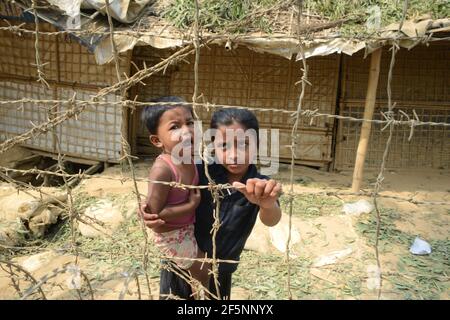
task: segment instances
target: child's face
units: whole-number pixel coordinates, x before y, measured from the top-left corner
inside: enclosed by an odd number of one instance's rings
[[[252,136],[243,136],[239,133],[245,132],[246,128],[239,123],[233,122],[233,124],[226,126],[222,125],[217,128],[217,134],[214,139],[214,146],[216,158],[227,170],[229,172],[235,175],[244,175],[247,171],[250,163],[255,155],[256,141],[256,137]]]
[[[159,120],[159,123],[156,135],[151,135],[150,140],[155,146],[163,149],[167,153],[171,153],[178,144],[182,144],[185,148],[177,149],[177,153],[175,156],[183,157],[183,152],[189,148],[190,155],[192,154],[192,150],[194,130],[194,123],[191,111],[184,107],[177,107],[166,111],[165,111]]]

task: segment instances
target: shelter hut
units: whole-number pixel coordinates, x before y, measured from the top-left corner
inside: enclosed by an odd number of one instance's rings
[[[400,46],[393,73],[392,98],[397,108],[412,116],[414,111],[422,121],[450,122],[450,48],[448,38],[450,18],[428,15],[385,26],[379,25],[369,36],[346,36],[342,30],[351,19],[332,20],[307,12],[299,18],[293,1],[280,1],[276,6],[255,10],[254,20],[264,16],[271,32],[252,26],[239,34],[211,28],[202,29],[201,38],[204,45],[200,53],[199,78],[200,101],[212,104],[244,106],[261,109],[256,111],[262,127],[280,130],[280,160],[290,162],[291,116],[273,109],[295,111],[297,107],[302,64],[298,38],[300,34],[308,67],[308,81],[303,108],[326,114],[362,118],[367,95],[371,52],[378,52],[379,61],[373,61],[380,69],[373,113],[373,119],[381,119],[381,111],[386,109],[387,101],[386,86],[391,44],[396,43]],[[1,23],[0,36],[0,99],[4,101],[24,98],[54,101],[73,99],[91,101],[97,92],[134,75],[143,68],[158,64],[183,46],[188,46],[192,39],[192,29],[177,25],[167,8],[167,1],[110,1],[109,12],[114,29],[112,42],[104,1],[90,0],[73,3],[58,0],[38,1],[39,6],[33,10],[33,0],[8,1],[2,0],[0,4]],[[140,107],[120,108],[120,102],[125,99],[144,102],[166,95],[178,95],[191,102],[194,83],[194,56],[190,55],[183,59],[167,65],[163,70],[121,90],[113,91],[96,100],[97,104],[85,104],[83,112],[33,139],[26,140],[22,144],[38,152],[55,156],[59,150],[75,161],[117,163],[123,155],[122,137],[131,144],[133,154],[139,157],[153,155],[155,151],[149,144],[146,130],[140,122]],[[299,143],[296,151],[296,163],[322,168],[346,169],[354,166],[362,123],[326,117],[303,117],[299,132]],[[387,165],[393,168],[448,167],[450,163],[450,127],[422,126],[414,129],[414,139],[407,141],[411,131],[408,127],[396,128]],[[19,103],[2,103],[0,110],[0,141],[12,138],[68,110],[73,103],[41,103],[23,101]],[[375,123],[370,134],[364,163],[369,167],[379,166],[387,134]],[[36,63],[37,53],[42,64],[42,69],[48,88],[37,82]],[[35,49],[36,43],[33,11],[39,16],[38,54]],[[208,124],[213,108],[201,108],[200,117]],[[367,30],[366,20],[358,18],[353,23]],[[241,20],[227,27],[237,31]],[[115,63],[115,51],[118,55],[118,70]],[[65,31],[58,35],[50,34],[58,31]]]

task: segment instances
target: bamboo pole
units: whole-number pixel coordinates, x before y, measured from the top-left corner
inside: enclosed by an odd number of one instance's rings
[[[376,98],[377,85],[379,77],[381,56],[382,49],[380,48],[371,53],[371,60],[370,64],[368,85],[365,103],[364,114],[364,119],[371,120],[373,116]],[[364,121],[361,128],[361,132],[357,151],[354,169],[352,187],[352,192],[359,192],[363,179],[363,172],[371,128],[371,122]]]

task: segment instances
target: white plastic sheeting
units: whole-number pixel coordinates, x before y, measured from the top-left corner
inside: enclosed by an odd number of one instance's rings
[[[135,21],[145,7],[151,0],[109,0],[110,12],[112,18],[123,23],[131,23]],[[80,9],[94,9],[106,15],[106,0],[47,0],[48,3],[57,7],[66,14],[71,17],[79,16],[80,12]]]
[[[324,37],[313,38],[302,42],[305,58],[341,53],[351,55],[365,48],[367,54],[382,46],[396,43],[401,47],[410,49],[422,42],[424,37],[436,33],[450,31],[450,18],[434,20],[427,15],[404,22],[400,31],[398,22],[379,30],[377,39],[350,39],[343,37],[338,33]],[[110,14],[116,21],[131,25],[116,27],[114,31],[122,31],[126,33],[134,30],[131,24],[139,18],[145,27],[139,29],[139,34],[114,34],[114,41],[118,52],[122,53],[132,49],[137,45],[146,45],[161,49],[178,47],[187,43],[189,39],[183,31],[176,28],[160,17],[146,14],[145,9],[151,10],[164,4],[162,1],[144,0],[110,0]],[[299,41],[296,36],[284,34],[260,34],[231,35],[222,37],[204,31],[202,35],[203,41],[214,36],[217,44],[233,43],[232,48],[242,45],[259,52],[264,52],[281,56],[290,59],[295,55],[297,60],[301,60]],[[44,20],[54,24],[63,29],[68,29],[68,19],[77,15],[81,9],[94,9],[101,13],[98,17],[90,18],[81,16],[80,29],[85,30],[95,29],[109,32],[109,26],[104,16],[106,13],[105,0],[47,0],[65,14],[66,18],[55,10],[38,11],[38,15]],[[113,60],[113,50],[109,35],[79,36],[80,40],[94,52],[98,64],[105,64]],[[21,0],[22,6],[27,7],[26,0]],[[372,23],[375,27],[378,23]],[[378,16],[375,11],[374,17]]]
[[[60,138],[61,152],[70,155],[83,155],[83,157],[99,160],[116,161],[121,158],[121,138],[122,112],[121,108],[113,107],[106,105],[88,105],[82,114],[75,118],[70,119],[56,127],[56,133]],[[48,120],[46,106],[40,106],[33,103],[23,103],[19,108],[15,105],[4,105],[0,111],[0,140],[5,140],[30,130],[34,125],[38,125]],[[35,99],[52,100],[54,96],[51,90],[43,89],[39,83],[18,83],[11,81],[0,81],[0,100],[18,100],[24,97]],[[54,152],[52,132],[47,132],[25,142],[26,145],[49,152]],[[73,89],[57,88],[58,99],[70,99],[73,95]],[[90,100],[92,92],[79,89],[77,93],[77,99]],[[103,98],[108,102],[116,102],[121,99],[119,95],[109,94]],[[58,105],[59,112],[66,112],[67,104]]]

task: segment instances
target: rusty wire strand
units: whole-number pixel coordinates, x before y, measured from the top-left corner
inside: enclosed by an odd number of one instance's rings
[[[114,40],[114,35],[123,34],[140,36],[150,34],[145,32],[114,30],[109,10],[109,1],[105,0],[109,26],[109,31],[72,31],[44,32],[39,30],[36,0],[32,0],[32,9],[34,13],[36,26],[34,30],[23,28],[23,24],[18,26],[0,27],[0,31],[7,30],[16,34],[20,32],[35,35],[35,44],[37,80],[49,88],[43,69],[39,53],[39,35],[49,35],[96,33],[110,36],[118,82],[100,90],[89,100],[76,100],[76,95],[66,100],[43,100],[26,98],[18,100],[1,100],[0,104],[6,107],[31,103],[41,106],[47,104],[68,104],[70,108],[64,112],[55,113],[55,118],[38,125],[31,124],[33,129],[0,143],[0,154],[21,143],[34,138],[79,115],[87,108],[93,105],[107,105],[113,107],[118,106],[132,109],[137,106],[151,105],[164,103],[151,103],[125,99],[126,90],[154,74],[164,70],[170,65],[182,61],[191,54],[195,54],[194,75],[194,89],[192,104],[195,116],[198,120],[196,108],[200,106],[208,108],[242,108],[262,112],[276,112],[289,114],[295,120],[291,135],[291,158],[290,191],[287,195],[290,203],[289,222],[289,233],[286,248],[286,255],[288,271],[288,297],[292,299],[290,281],[291,277],[289,255],[292,221],[291,223],[293,201],[294,197],[312,192],[293,192],[293,167],[296,156],[294,152],[297,145],[297,134],[300,118],[308,118],[312,120],[318,117],[359,122],[365,121],[385,125],[384,129],[389,128],[389,135],[383,155],[381,166],[373,192],[361,192],[353,193],[337,191],[318,192],[312,194],[329,196],[348,195],[369,196],[373,198],[377,216],[376,244],[375,245],[377,264],[381,275],[381,268],[378,247],[381,220],[377,199],[383,197],[406,201],[414,204],[449,205],[446,201],[420,201],[410,197],[402,197],[380,194],[386,163],[395,126],[402,125],[411,126],[409,140],[411,140],[415,126],[435,126],[450,127],[449,123],[420,121],[415,111],[411,117],[401,110],[395,115],[391,97],[392,72],[395,62],[395,54],[399,48],[397,43],[404,38],[399,33],[395,39],[389,38],[384,39],[393,41],[391,61],[389,70],[387,87],[388,95],[388,111],[382,113],[384,120],[362,119],[352,117],[321,113],[317,109],[311,110],[303,109],[303,99],[306,87],[309,83],[303,43],[309,36],[299,32],[296,38],[299,44],[299,54],[303,64],[299,102],[295,111],[283,109],[223,105],[197,101],[201,96],[198,91],[198,67],[200,56],[200,48],[209,44],[229,40],[223,36],[202,36],[200,43],[199,8],[198,0],[195,0],[195,13],[194,34],[185,45],[166,59],[150,68],[144,67],[131,77],[121,80],[119,65],[119,56]],[[140,194],[137,187],[137,181],[143,181],[166,184],[170,186],[188,189],[207,189],[212,193],[215,204],[214,215],[215,221],[212,229],[214,250],[212,258],[173,258],[173,260],[184,259],[212,263],[212,272],[218,297],[208,292],[212,298],[221,299],[217,276],[217,262],[238,263],[238,261],[217,259],[215,238],[220,225],[218,214],[220,206],[220,191],[233,188],[230,184],[215,184],[207,172],[207,163],[204,159],[209,185],[197,186],[178,183],[136,178],[128,143],[122,136],[124,154],[122,160],[127,160],[131,171],[131,178],[121,178],[102,176],[97,178],[125,181],[132,180],[138,205],[140,204]],[[84,220],[74,212],[72,190],[68,183],[68,178],[91,179],[98,177],[84,174],[69,174],[65,172],[62,152],[58,146],[58,172],[34,169],[24,170],[0,167],[0,177],[11,183],[24,192],[29,189],[40,192],[38,198],[42,201],[43,195],[55,198],[42,190],[23,183],[19,183],[8,177],[8,172],[27,174],[62,176],[67,195],[67,202],[59,200],[55,202],[67,211],[71,222],[71,240],[75,253],[75,264],[79,262],[74,227],[75,220],[91,225],[102,223],[93,219]],[[41,286],[57,275],[68,271],[69,266],[65,265],[61,268],[56,269],[36,281],[31,274],[21,267],[10,262],[0,261],[0,264],[6,264],[12,274],[12,268],[22,271],[33,284],[23,295],[17,283],[12,284],[23,300],[38,290],[44,299],[46,298]],[[123,299],[132,278],[136,281],[139,299],[142,299],[137,270],[133,270],[128,276],[119,297]],[[143,255],[143,272],[147,279],[150,298],[151,294],[150,284],[147,273],[147,236],[145,225],[142,223],[145,242]],[[185,275],[168,266],[164,266],[195,287],[195,281],[189,274]],[[120,92],[121,100],[117,102],[100,101],[108,94]],[[94,299],[94,293],[87,275],[80,270],[81,275],[87,284],[92,299]],[[427,42],[440,40],[427,35],[423,37],[407,37]],[[400,31],[404,21],[409,1],[405,0],[403,15],[399,28]],[[298,0],[299,22],[302,15],[302,1]],[[236,36],[232,41],[251,39],[245,36]],[[381,281],[377,297],[381,297]],[[392,272],[383,272],[383,275],[396,274]],[[167,258],[163,255],[153,259]],[[370,37],[370,39],[383,39],[379,37]],[[81,291],[77,289],[81,300]],[[177,297],[169,293],[172,299]],[[261,36],[270,39],[277,38]]]

